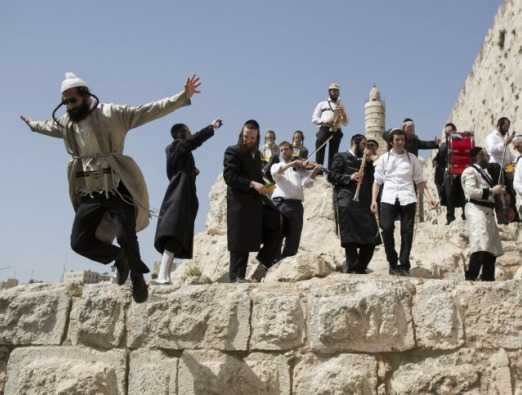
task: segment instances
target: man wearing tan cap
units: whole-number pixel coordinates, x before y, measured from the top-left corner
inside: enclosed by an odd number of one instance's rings
[[[340,99],[340,86],[336,82],[329,85],[329,98],[318,103],[313,113],[312,122],[319,127],[316,137],[316,163],[324,165],[324,159],[327,142],[329,146],[328,159],[328,169],[331,167],[334,155],[338,152],[341,140],[343,136],[341,127],[348,124],[349,119],[343,104]]]

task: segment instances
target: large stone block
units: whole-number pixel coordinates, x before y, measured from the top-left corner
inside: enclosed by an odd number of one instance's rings
[[[466,334],[466,345],[480,348],[495,348],[522,349],[522,308],[522,281],[517,280],[489,283],[463,283],[456,287],[457,297],[460,308]]]
[[[75,299],[71,313],[69,331],[71,343],[76,346],[81,344],[98,348],[110,348],[122,346],[125,334],[125,310],[130,302],[130,293],[128,289],[120,287],[114,284],[97,284],[84,286],[83,294],[81,298]]]
[[[400,360],[399,365],[395,367],[388,385],[390,394],[405,395],[452,394],[512,394],[513,391],[507,353],[503,350],[484,353],[471,349],[460,349],[456,352],[451,354],[444,354],[427,356],[422,354],[417,354],[405,356],[397,355],[391,357]]]
[[[0,292],[0,344],[7,345],[59,345],[64,337],[71,303],[71,298],[67,295],[64,287],[59,285],[35,284],[35,285],[20,286]]]
[[[6,382],[7,380],[7,366],[9,355],[10,353],[8,348],[4,347],[0,347],[0,394],[4,394]]]
[[[298,362],[294,369],[293,386],[293,393],[301,395],[310,395],[323,394],[327,395],[342,394],[376,394],[378,385],[377,370],[377,360],[372,356],[360,354],[342,354],[329,358],[322,358],[311,354],[307,354]]]
[[[402,351],[414,348],[415,344],[411,311],[414,287],[411,282],[404,280],[379,280],[366,277],[355,279],[349,279],[336,284],[323,284],[310,288],[309,300],[308,329],[311,347],[314,351],[327,353],[347,351],[376,353],[381,352]]]
[[[126,362],[125,351],[117,350],[102,352],[94,351],[89,349],[72,347],[29,347],[15,349],[11,354],[8,365],[8,377],[5,393],[10,395],[21,394],[41,395],[54,394],[64,395],[83,394],[124,395],[126,386]]]
[[[251,296],[253,301],[253,307],[251,325],[252,331],[251,340],[249,348],[253,350],[286,350],[302,346],[304,342],[305,330],[305,323],[304,310],[301,302],[302,298],[302,294],[295,292],[291,293],[284,289],[279,288],[271,290],[263,290],[262,288],[254,291]]]
[[[225,354],[215,351],[185,351],[181,357],[179,371],[179,394],[188,395],[249,395],[253,394],[260,395],[290,395],[290,376],[288,363],[285,356],[260,353],[252,353],[242,360],[235,356]]]
[[[128,395],[177,395],[178,358],[166,356],[162,351],[142,349],[131,353],[130,358],[129,376]]]
[[[412,310],[416,336],[417,345],[423,348],[432,349],[447,350],[454,349],[464,344],[464,332],[462,322],[455,299],[454,288],[445,281],[429,281],[424,284],[417,287],[417,291],[415,296]]]
[[[250,300],[248,296],[249,286],[233,284],[218,284],[201,286],[188,286],[178,289],[171,287],[153,287],[148,303],[142,304],[132,304],[128,312],[127,327],[127,336],[128,346],[132,348],[147,347],[181,350],[190,349],[247,350],[247,345],[250,332],[249,322],[250,316]]]
[[[330,256],[326,255],[306,253],[299,253],[299,254],[291,257],[287,257],[270,268],[264,280],[265,283],[278,282],[291,282],[307,280],[316,277],[324,277],[335,271],[335,262]]]

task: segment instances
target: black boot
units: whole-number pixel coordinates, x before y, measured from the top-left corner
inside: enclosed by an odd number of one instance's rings
[[[119,286],[123,285],[126,281],[129,275],[129,265],[126,257],[124,252],[122,251],[120,255],[116,260],[115,262],[116,272],[116,281]]]
[[[132,272],[130,276],[132,284],[132,292],[133,298],[136,303],[141,303],[145,302],[148,298],[148,287],[145,282],[144,277],[142,273],[136,273]]]

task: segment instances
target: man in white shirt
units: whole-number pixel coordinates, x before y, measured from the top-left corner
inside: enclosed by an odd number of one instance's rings
[[[312,122],[319,127],[316,137],[316,163],[323,165],[326,147],[319,149],[329,138],[328,169],[331,167],[334,155],[338,152],[341,140],[343,136],[341,126],[347,126],[349,119],[347,113],[340,99],[340,86],[336,83],[332,83],[329,87],[329,99],[319,102],[315,108],[312,118]]]
[[[272,165],[271,170],[271,174],[276,184],[276,188],[272,195],[272,200],[282,215],[282,236],[285,240],[284,247],[281,254],[281,259],[286,257],[295,255],[298,251],[303,225],[303,217],[304,211],[303,207],[304,193],[303,188],[312,187],[313,181],[321,168],[316,164],[312,169],[307,170],[307,163],[302,160],[296,160],[292,161],[293,151],[292,145],[288,142],[284,141],[279,145],[280,149],[280,162]]]
[[[486,138],[486,149],[490,159],[489,160],[490,163],[495,163],[501,166],[505,166],[514,162],[515,158],[508,146],[514,138],[513,134],[509,135],[510,121],[507,117],[503,117],[498,120],[496,129],[493,130]]]
[[[397,275],[405,275],[409,273],[410,265],[410,255],[413,239],[417,197],[415,192],[422,194],[426,183],[423,174],[421,164],[415,155],[407,152],[405,147],[406,137],[403,129],[395,129],[389,134],[392,148],[375,162],[374,182],[372,192],[371,212],[376,213],[380,212],[380,223],[383,231],[382,235],[387,259],[390,266],[390,274]],[[399,256],[395,250],[394,231],[394,222],[397,215],[400,219],[401,225],[401,244]],[[382,193],[379,211],[377,200],[382,187]]]
[[[515,166],[513,187],[516,194],[516,205],[518,209],[519,215],[522,219],[522,158],[522,134],[517,134],[513,140],[513,145],[518,154],[517,158],[515,161]]]

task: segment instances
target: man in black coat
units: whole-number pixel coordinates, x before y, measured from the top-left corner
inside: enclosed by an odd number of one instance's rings
[[[415,132],[415,126],[414,121],[410,118],[405,118],[403,122],[402,129],[405,133],[406,137],[406,143],[405,147],[406,151],[415,155],[418,156],[418,152],[421,148],[422,150],[429,149],[437,149],[439,146],[439,138],[435,137],[433,141],[419,139]],[[382,135],[387,142],[388,140],[388,145],[391,146],[390,136],[390,132],[386,132]]]
[[[193,254],[193,247],[194,225],[199,205],[196,190],[196,176],[200,173],[196,167],[192,151],[197,148],[214,135],[214,130],[221,126],[222,121],[218,118],[209,126],[194,134],[190,130],[185,124],[175,124],[171,129],[171,134],[174,140],[166,149],[166,167],[169,184],[161,206],[154,244],[157,251],[163,254],[157,283],[162,284],[170,284],[170,274],[174,258],[191,259]]]
[[[446,206],[446,217],[447,221],[446,226],[455,220],[455,207],[462,207],[462,218],[465,219],[464,211],[465,199],[461,184],[461,179],[460,175],[453,175],[448,172],[448,163],[449,159],[448,154],[448,148],[450,136],[458,131],[456,127],[453,123],[447,123],[444,129],[445,141],[439,147],[437,154],[433,160],[435,171],[434,183],[436,185],[441,205]]]
[[[281,221],[280,214],[266,195],[267,191],[263,183],[261,159],[259,149],[259,124],[254,120],[249,120],[244,125],[239,136],[238,144],[229,147],[225,150],[223,175],[227,186],[227,227],[228,249],[230,253],[230,269],[229,274],[231,282],[245,282],[246,271],[249,252],[259,251],[257,258],[259,262],[268,268],[275,262],[279,253],[278,248],[281,236]]]
[[[372,161],[367,159],[364,168],[364,172],[361,180],[358,172],[361,167],[367,141],[363,135],[357,134],[351,138],[351,149],[347,152],[339,153],[334,156],[332,167],[328,175],[328,181],[334,185],[334,196],[339,225],[341,244],[346,250],[346,272],[366,274],[368,265],[373,255],[376,243],[378,243],[378,229],[375,217],[370,210],[372,185],[374,180],[373,174],[374,170]],[[358,201],[353,200],[359,180],[361,184],[359,191]]]

